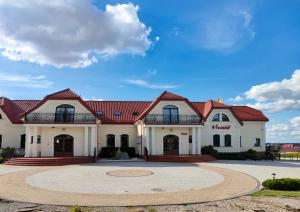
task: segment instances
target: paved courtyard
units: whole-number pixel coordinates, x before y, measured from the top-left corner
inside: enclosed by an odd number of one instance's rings
[[[242,173],[226,169],[199,164],[157,163],[139,162],[103,162],[95,164],[77,165],[57,167],[44,167],[16,168],[15,172],[0,176],[0,198],[23,202],[59,205],[66,205],[111,206],[148,205],[158,205],[191,203],[212,201],[235,197],[251,192],[257,188],[257,181],[253,178]],[[0,169],[12,168],[8,166],[0,166]]]
[[[217,161],[216,162],[192,164],[164,163],[134,162],[101,162],[94,164],[76,165],[56,167],[21,167],[0,165],[0,198],[24,202],[58,205],[71,205],[106,206],[153,205],[178,204],[205,202],[231,198],[244,195],[257,189],[258,182],[272,177],[272,173],[276,173],[276,177],[300,177],[300,163],[292,161]]]

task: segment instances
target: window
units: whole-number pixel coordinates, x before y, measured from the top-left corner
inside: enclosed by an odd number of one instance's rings
[[[220,114],[218,113],[219,114],[215,114],[212,120],[213,121],[220,121]]]
[[[138,116],[139,114],[139,113],[135,111],[135,112],[132,113],[133,116]]]
[[[114,114],[114,116],[121,116],[121,112],[117,111],[115,111]]]
[[[255,143],[255,145],[253,146],[257,147],[261,146],[261,143],[260,138],[256,138]]]
[[[2,147],[2,135],[0,133],[0,150]]]
[[[37,135],[37,144],[40,144],[41,142],[41,136],[39,135]]]
[[[126,134],[122,134],[121,137],[121,147],[129,147],[129,136]]]
[[[33,140],[35,140],[33,138],[35,137],[31,136],[31,144],[33,144]]]
[[[226,114],[222,114],[222,121],[226,121],[225,122],[229,121],[229,119],[227,115]]]
[[[74,122],[75,107],[67,104],[62,104],[64,105],[61,105],[56,108],[55,117],[55,122]]]
[[[242,147],[242,137],[240,135],[240,147]]]
[[[189,143],[192,143],[192,135],[189,135]]]
[[[107,137],[107,147],[115,147],[115,135],[111,134],[108,134]]]
[[[99,116],[103,116],[104,114],[104,112],[102,111],[98,111],[95,113]]]
[[[179,117],[178,108],[175,106],[171,105],[168,105],[163,108],[163,120],[164,124],[177,124],[179,121]]]
[[[227,134],[224,136],[225,143],[225,147],[231,147],[231,135]]]
[[[26,136],[26,134],[22,134],[20,137],[20,148],[23,149],[25,148]]]
[[[213,136],[213,146],[215,147],[219,147],[220,145],[220,135],[216,134],[214,135]]]
[[[0,119],[2,119],[2,115],[0,113]]]

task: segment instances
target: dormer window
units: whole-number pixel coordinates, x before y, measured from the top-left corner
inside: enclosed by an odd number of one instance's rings
[[[179,117],[178,108],[176,106],[172,105],[168,105],[163,108],[163,120],[164,124],[177,124],[179,121]]]
[[[219,114],[215,114],[212,120],[213,121],[220,121],[220,114],[218,113]]]
[[[134,116],[138,116],[140,114],[137,112],[133,112],[132,115]]]
[[[227,115],[226,114],[222,114],[222,121],[226,121],[224,122],[229,121],[229,119]]]
[[[228,116],[226,114],[220,113],[218,113],[214,115],[212,121],[216,121],[229,122],[230,121]]]
[[[114,114],[114,116],[121,116],[121,112],[119,111],[115,111]]]
[[[104,112],[102,111],[98,111],[95,113],[99,116],[103,116],[104,114]]]
[[[66,104],[62,104],[64,105],[60,105],[56,108],[55,117],[55,122],[60,122],[64,123],[69,122],[74,122],[75,108],[74,106]]]

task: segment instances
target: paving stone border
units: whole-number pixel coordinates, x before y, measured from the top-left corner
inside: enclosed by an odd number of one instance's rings
[[[196,164],[204,169],[218,173],[224,176],[224,180],[222,183],[206,188],[180,192],[163,192],[152,194],[86,194],[62,192],[46,190],[31,186],[26,183],[26,178],[32,175],[43,171],[62,168],[63,167],[41,167],[0,176],[0,198],[22,202],[27,202],[31,203],[55,205],[70,205],[93,206],[130,206],[153,205],[163,205],[178,204],[197,203],[213,201],[232,198],[244,195],[254,191],[258,189],[258,183],[256,179],[246,174],[222,168],[214,167],[207,165]]]

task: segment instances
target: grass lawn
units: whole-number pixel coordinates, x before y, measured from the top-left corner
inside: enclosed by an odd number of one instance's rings
[[[275,190],[263,189],[263,190],[256,192],[250,195],[255,197],[266,196],[273,196],[290,197],[300,197],[300,191],[283,191]]]

